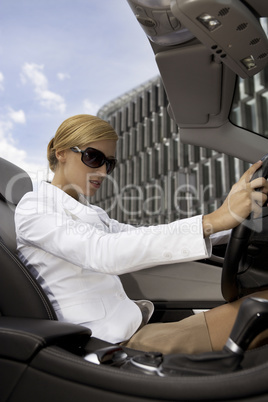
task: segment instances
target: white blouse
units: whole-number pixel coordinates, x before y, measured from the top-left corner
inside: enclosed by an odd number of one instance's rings
[[[203,238],[202,216],[184,219],[167,224],[145,227],[133,227],[109,218],[105,211],[98,207],[91,205],[81,196],[79,202],[55,186],[43,181],[37,190],[26,194],[18,204],[15,214],[18,253],[20,257],[43,287],[56,311],[59,320],[80,324],[89,327],[95,337],[114,343],[129,339],[140,326],[142,319],[141,311],[137,304],[127,297],[118,275],[143,269],[153,266],[209,258],[211,251],[211,241]]]

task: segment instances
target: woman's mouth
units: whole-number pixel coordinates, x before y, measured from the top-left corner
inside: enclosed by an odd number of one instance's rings
[[[97,189],[99,189],[102,183],[102,181],[96,180],[91,180],[89,181],[92,186]]]

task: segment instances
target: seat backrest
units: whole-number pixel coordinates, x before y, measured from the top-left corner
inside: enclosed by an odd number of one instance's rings
[[[14,212],[18,203],[24,194],[32,190],[32,182],[29,176],[25,171],[6,160],[0,157],[0,235],[6,245],[12,252],[16,252],[16,241],[14,219]]]
[[[13,317],[36,318],[57,320],[56,314],[48,298],[41,287],[32,276],[30,272],[18,258],[16,254],[16,242],[14,218],[14,212],[17,204],[25,193],[32,190],[32,183],[30,178],[26,172],[0,157],[0,315]]]
[[[18,258],[17,256],[10,251],[0,238],[0,315],[11,317],[36,318],[42,319],[57,320],[56,314],[48,298],[41,287],[32,276],[30,272]]]

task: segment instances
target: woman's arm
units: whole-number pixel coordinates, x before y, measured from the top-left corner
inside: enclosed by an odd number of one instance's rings
[[[55,212],[49,207],[39,208],[40,213],[25,215],[25,211],[31,209],[32,205],[36,205],[36,199],[30,199],[33,195],[24,198],[17,209],[15,217],[18,247],[22,254],[25,247],[39,248],[44,251],[82,268],[104,273],[117,275],[163,264],[195,260],[209,257],[210,251],[210,241],[206,242],[203,237],[202,226],[202,216],[185,219],[168,224],[155,226],[134,228],[130,226],[122,226],[111,233],[101,229],[100,225],[96,225],[65,215],[64,210]],[[44,198],[43,203],[49,202]],[[49,212],[41,212],[49,210]]]

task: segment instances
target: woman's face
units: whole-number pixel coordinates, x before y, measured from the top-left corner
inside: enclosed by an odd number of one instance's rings
[[[74,152],[71,150],[67,150],[62,153],[63,158],[58,158],[59,164],[54,178],[51,184],[60,185],[62,190],[76,198],[78,193],[84,194],[86,196],[93,196],[100,187],[107,174],[106,168],[106,164],[105,164],[98,168],[90,168],[81,161],[82,154]],[[80,149],[84,151],[87,147],[91,147],[101,151],[107,158],[115,158],[116,146],[116,140],[102,140],[89,143],[84,147]]]

